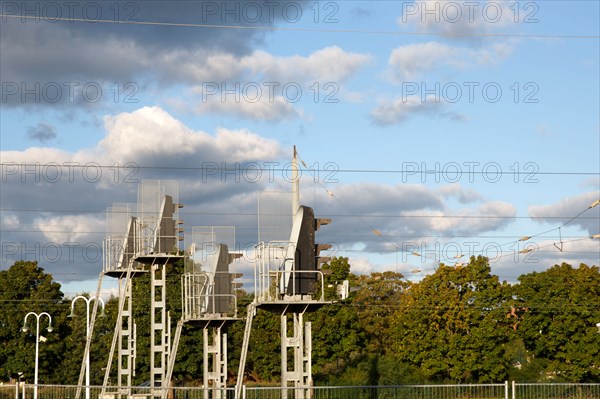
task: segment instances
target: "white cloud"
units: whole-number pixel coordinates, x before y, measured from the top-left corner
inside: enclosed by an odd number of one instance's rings
[[[20,258],[28,249],[37,253],[28,255],[28,259],[34,256],[62,278],[78,280],[96,276],[100,267],[100,245],[104,236],[104,209],[115,203],[127,203],[136,202],[137,183],[145,179],[180,179],[181,197],[193,216],[185,218],[190,225],[221,224],[223,219],[206,212],[206,204],[217,203],[222,214],[241,212],[252,214],[256,208],[255,201],[250,204],[252,193],[243,201],[237,201],[237,194],[260,191],[269,179],[266,172],[263,178],[256,181],[253,175],[248,178],[223,174],[218,167],[241,167],[249,162],[271,162],[280,160],[282,155],[280,144],[245,129],[234,130],[219,128],[212,134],[190,128],[159,107],[145,107],[136,111],[105,117],[106,136],[94,146],[73,152],[48,147],[32,147],[22,151],[1,151],[0,156],[3,162],[2,205],[7,209],[41,210],[40,211],[19,213],[18,217],[3,213],[2,218],[3,243],[11,243],[11,257],[3,260],[3,264]],[[203,167],[209,163],[215,167],[214,173],[205,176]],[[239,220],[232,216],[227,218],[228,225],[238,224]],[[133,168],[113,168],[114,163],[121,166],[131,163]],[[93,244],[93,253],[87,254],[85,244]],[[245,219],[240,223],[255,224],[254,217]],[[58,244],[46,251],[43,245],[48,243]],[[139,166],[155,166],[159,168],[144,169]],[[80,243],[66,246],[62,243]]]
[[[368,258],[364,257],[349,257],[349,263],[351,267],[351,272],[355,274],[368,274],[372,272],[378,271],[379,267],[370,262]]]
[[[133,163],[139,166],[180,166],[187,167],[211,161],[243,162],[278,159],[281,155],[281,149],[278,142],[263,137],[246,129],[232,130],[220,127],[212,134],[199,130],[193,130],[161,108],[156,106],[141,108],[135,111],[104,117],[106,136],[94,147],[81,149],[75,152],[70,152],[51,147],[30,147],[23,151],[1,151],[2,161],[15,166],[7,166],[7,178],[14,181],[21,179],[21,165],[27,164],[38,171],[37,180],[52,180],[57,168],[62,177],[55,180],[66,181],[72,173],[74,180],[82,180],[82,167],[76,168],[65,166],[72,162],[80,166],[89,165],[88,170],[90,176],[87,180],[97,187],[103,183],[114,182],[115,170],[100,168],[107,165]],[[96,174],[100,175],[101,179],[96,180]],[[48,166],[55,163],[58,167]]]
[[[88,40],[85,35],[72,35],[71,27],[61,25],[47,31],[36,25],[35,30],[22,29],[21,24],[11,20],[7,28],[7,37],[0,41],[1,52],[11,55],[2,58],[2,69],[8,83],[31,80],[44,87],[48,84],[63,90],[58,99],[44,97],[39,101],[22,102],[20,95],[9,95],[5,103],[11,107],[51,106],[55,109],[65,104],[84,107],[92,105],[110,107],[115,97],[115,85],[119,84],[121,96],[141,101],[158,86],[161,92],[183,84],[184,90],[178,90],[178,97],[169,101],[193,104],[206,94],[206,88],[216,85],[219,93],[255,85],[262,87],[265,93],[256,103],[243,98],[242,103],[220,104],[212,100],[204,106],[186,108],[200,114],[211,112],[230,113],[238,117],[270,121],[302,117],[302,111],[297,109],[293,103],[282,101],[286,94],[281,91],[287,85],[299,85],[303,91],[302,99],[311,100],[317,82],[320,86],[330,83],[340,86],[354,75],[373,58],[367,54],[348,52],[337,46],[323,47],[305,55],[298,54],[279,56],[261,50],[237,51],[236,46],[216,46],[206,38],[211,35],[229,42],[235,36],[243,36],[240,46],[255,33],[244,34],[237,32],[220,35],[221,29],[211,30],[201,37],[203,44],[159,46],[164,38],[158,36],[155,43],[148,45],[149,38],[129,32],[125,35],[112,35],[96,40]],[[104,95],[92,103],[87,98],[84,89],[88,83],[100,88]],[[31,133],[34,137],[53,138],[52,132],[38,132],[39,127]],[[40,44],[34,31],[39,31],[45,45]],[[267,95],[267,91],[274,87],[274,96]],[[63,65],[65,59],[71,59],[70,65]],[[75,83],[70,87],[62,82]],[[155,30],[148,26],[148,32]],[[71,56],[75,50],[78,56]]]
[[[451,209],[440,211],[432,211],[424,212],[420,210],[403,212],[403,215],[411,217],[418,218],[418,224],[421,232],[425,234],[430,233],[441,233],[444,235],[458,235],[465,234],[475,236],[485,232],[497,230],[512,222],[512,218],[516,215],[516,210],[513,205],[499,201],[492,201],[481,204],[478,208],[467,208],[455,210]]]
[[[492,0],[480,2],[458,2],[450,0],[423,0],[412,3],[403,3],[403,15],[397,18],[397,23],[401,28],[405,27],[422,32],[429,32],[447,36],[456,40],[476,40],[478,36],[484,36],[516,25],[515,20],[522,22],[521,18],[516,18],[515,11],[511,8],[512,2],[500,2]]]
[[[337,46],[331,46],[316,51],[305,57],[297,55],[285,57],[277,57],[263,51],[256,51],[251,55],[243,57],[239,60],[241,67],[248,70],[253,75],[263,75],[266,81],[311,83],[315,81],[340,83],[348,79],[372,59],[369,55],[347,52]]]
[[[262,92],[257,95],[253,93],[249,97],[247,93],[242,90],[237,100],[231,96],[223,98],[221,93],[205,97],[205,101],[196,104],[195,111],[199,114],[228,114],[243,118],[260,120],[265,121],[279,121],[292,119],[303,115],[302,110],[294,107],[292,102],[285,97],[280,96],[269,98],[268,93]]]
[[[466,204],[485,200],[484,197],[479,193],[473,190],[469,189],[465,189],[459,184],[448,184],[440,187],[437,191],[438,192],[445,197],[457,197],[458,201],[462,204]]]
[[[422,185],[403,184],[391,186],[383,184],[362,183],[349,185],[341,185],[332,189],[334,198],[326,198],[327,194],[317,192],[314,206],[318,217],[329,217],[333,219],[333,223],[319,231],[319,240],[336,244],[340,249],[353,249],[359,243],[364,247],[360,250],[369,253],[389,253],[403,248],[407,245],[420,247],[423,242],[429,247],[453,240],[476,241],[478,236],[487,233],[501,230],[513,222],[516,211],[513,205],[500,201],[474,202],[466,203],[459,200],[472,191],[460,188],[455,190],[444,190],[432,189]],[[469,204],[457,207],[453,205],[458,200],[458,204]],[[377,230],[382,236],[377,235],[373,230]],[[465,251],[468,249],[461,244]]]
[[[15,12],[12,18],[4,18],[0,40],[0,47],[3,81],[14,82],[62,82],[87,81],[126,82],[151,77],[152,81],[160,80],[164,83],[181,83],[181,79],[194,79],[199,76],[197,65],[206,66],[207,54],[216,53],[222,54],[222,58],[232,57],[238,59],[245,54],[251,54],[251,50],[265,35],[265,30],[249,29],[170,29],[152,24],[134,28],[120,24],[70,23],[51,23],[43,18],[35,23],[24,23]],[[213,25],[224,25],[221,14],[207,15],[204,2],[142,2],[134,8],[135,20],[189,23],[203,22]],[[241,18],[240,25],[269,27],[285,19],[281,12],[271,15],[263,8],[258,19]],[[57,3],[55,12],[70,15],[75,18],[89,18],[85,14],[85,7],[64,8],[62,3]],[[109,2],[98,2],[96,12],[104,17],[117,12]],[[211,72],[225,73],[228,69],[215,56]],[[46,8],[34,7],[33,14],[45,15]],[[132,16],[129,9],[118,15],[126,19]],[[8,105],[24,106],[19,100]],[[32,101],[28,105],[38,104]],[[197,20],[201,14],[202,21]]]
[[[61,243],[66,242],[84,244],[90,242],[91,237],[95,237],[102,236],[102,233],[105,229],[105,225],[104,220],[96,216],[80,215],[67,215],[65,216],[53,216],[37,218],[33,222],[33,227],[43,233],[47,240],[53,243]]]
[[[572,239],[564,242],[562,246],[558,240],[554,241],[542,240],[532,240],[531,242],[523,243],[519,246],[514,245],[504,247],[502,257],[497,259],[491,259],[491,264],[493,273],[503,276],[502,278],[510,282],[515,283],[520,275],[526,274],[535,271],[541,272],[554,265],[559,265],[564,262],[578,268],[581,262],[591,266],[600,266],[600,240],[596,240],[585,237],[581,239]],[[517,252],[525,247],[533,249],[532,251],[524,254]]]
[[[589,188],[590,187],[599,191],[600,193],[600,177],[590,177],[582,182],[580,186],[581,187],[585,188]]]
[[[512,51],[512,46],[508,43],[498,43],[482,48],[474,49],[443,44],[432,41],[432,42],[412,44],[398,47],[392,51],[388,60],[389,67],[387,75],[393,83],[407,82],[428,74],[428,72],[449,67],[460,70],[477,66],[494,66],[509,56]]]
[[[591,191],[576,196],[564,198],[557,203],[545,205],[530,205],[528,208],[528,214],[537,222],[541,222],[554,225],[558,228],[562,224],[568,222],[567,226],[577,226],[587,231],[590,236],[596,234],[600,234],[600,204],[591,209],[586,209],[595,201],[600,200],[600,191]],[[573,221],[569,220],[581,213],[583,213]]]
[[[485,1],[481,2],[458,2],[447,0],[425,0],[403,3],[403,14],[396,20],[401,29],[414,32],[439,34],[443,39],[463,42],[462,46],[444,44],[434,41],[400,46],[392,51],[388,60],[389,66],[387,75],[392,82],[397,83],[425,76],[432,71],[443,70],[447,73],[449,67],[459,70],[481,66],[487,67],[496,65],[511,55],[516,40],[503,38],[483,38],[513,27],[514,34],[515,16],[510,2]]]
[[[0,225],[3,231],[4,230],[9,230],[14,229],[19,227],[20,223],[19,218],[14,214],[9,214],[6,212],[2,212],[0,215]]]
[[[274,141],[266,139],[245,129],[239,130],[218,129],[214,136],[202,131],[194,131],[159,107],[145,107],[133,112],[105,117],[105,124],[108,134],[97,146],[113,159],[119,160],[138,161],[154,157],[152,164],[160,163],[160,158],[169,158],[174,156],[194,158],[198,161],[226,159],[230,162],[238,162],[271,159],[280,154],[279,144]]]
[[[393,100],[382,100],[376,108],[371,111],[370,116],[374,123],[381,126],[386,126],[404,123],[410,118],[417,115],[423,115],[438,118],[445,118],[457,121],[465,121],[467,116],[451,111],[447,110],[448,103],[441,99],[437,99],[433,96],[429,95],[425,99],[415,96],[408,96],[404,98],[397,98]]]
[[[392,69],[391,74],[392,79],[396,82],[408,81],[417,77],[438,66],[442,63],[453,65],[457,67],[464,66],[464,60],[462,63],[459,56],[460,49],[456,47],[446,45],[435,42],[428,42],[401,46],[394,49],[391,53],[388,62]]]
[[[185,73],[192,86],[189,92],[202,98],[192,110],[200,114],[217,113],[226,113],[244,118],[271,121],[291,119],[303,116],[303,112],[295,105],[305,101],[313,101],[316,92],[321,97],[340,91],[342,84],[354,75],[372,59],[369,55],[347,52],[335,45],[315,51],[309,55],[275,56],[264,51],[256,51],[248,55],[238,57],[228,54],[209,54],[198,59],[180,60],[174,64],[181,65],[182,72],[173,71],[173,73]]]
[[[227,88],[232,88],[236,82],[240,83],[261,82],[276,82],[282,85],[293,82],[301,84],[311,84],[316,81],[341,83],[349,79],[372,59],[371,55],[348,52],[337,46],[330,46],[315,51],[306,56],[299,55],[283,56],[275,56],[260,49],[246,55],[235,55],[228,53],[177,50],[165,55],[161,59],[153,61],[165,67],[162,69],[194,85],[206,83],[228,84]]]

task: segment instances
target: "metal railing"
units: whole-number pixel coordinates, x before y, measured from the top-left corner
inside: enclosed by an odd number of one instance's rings
[[[7,384],[5,385],[0,385],[0,399],[9,399],[18,398],[20,394],[20,389],[21,389],[18,384]]]
[[[472,384],[450,385],[411,385],[389,386],[315,386],[311,388],[308,397],[316,399],[389,399],[393,398],[412,399],[508,399],[508,382],[496,384]],[[282,387],[247,387],[243,392],[242,399],[291,399],[296,397],[296,390],[305,388],[286,387],[287,395],[282,397]]]
[[[319,286],[314,288],[314,294],[319,297],[314,299],[318,301],[324,300],[324,278],[323,273],[319,270],[296,270],[294,263],[294,259],[291,254],[295,253],[295,244],[289,241],[275,241],[267,243],[260,243],[255,247],[256,259],[254,282],[255,301],[260,302],[271,302],[280,300],[283,296],[288,295],[288,286],[291,285],[291,296],[297,295],[295,279],[300,278],[309,278],[314,280]],[[292,263],[290,267],[286,267],[288,263]]]
[[[128,262],[131,258],[152,254],[158,251],[159,243],[163,241],[175,243],[179,242],[179,237],[176,232],[174,235],[161,233],[160,226],[154,226],[148,227],[142,224],[140,220],[132,217],[128,222],[126,231],[108,234],[103,241],[103,272],[127,270]],[[169,250],[169,252],[177,250],[175,246]]]
[[[182,299],[183,307],[182,311],[184,320],[188,320],[206,318],[213,318],[217,316],[224,317],[237,317],[237,296],[233,293],[215,294],[214,281],[211,283],[211,279],[206,271],[196,273],[184,273],[181,278]],[[212,274],[214,279],[215,275],[229,275],[232,273],[226,272],[217,272]],[[232,285],[231,291],[235,291]]]
[[[535,383],[518,383],[512,382],[512,399],[588,399],[596,399],[600,398],[600,384],[594,383],[547,383],[543,384]]]
[[[166,389],[168,399],[209,399],[213,398],[230,399],[234,399],[235,394],[235,390],[232,386],[224,389],[218,389],[198,387],[177,387],[165,388],[157,387],[153,388],[147,385],[139,385],[141,386],[123,387],[110,386],[106,388],[102,396],[102,386],[90,386],[90,395],[89,399],[140,399],[163,398],[163,393]],[[75,399],[77,387],[76,385],[40,385],[38,387],[38,399]],[[0,399],[33,399],[34,384],[22,384],[18,391],[16,385],[8,385],[0,386]]]
[[[130,258],[134,257],[139,250],[138,248],[139,234],[140,234],[136,218],[130,218],[127,224],[127,230],[123,232],[107,234],[107,236],[103,241],[103,272],[117,271],[126,269]]]
[[[315,399],[596,399],[600,398],[600,384],[588,383],[505,383],[491,384],[401,385],[395,386],[318,386],[310,387],[308,397]],[[102,391],[102,386],[90,386],[90,399],[146,399],[161,398],[163,391],[167,390],[167,399],[210,399],[214,398],[235,399],[235,391],[233,387],[216,390],[211,388],[191,387],[152,388],[147,386],[119,387],[111,386],[106,387],[103,398],[99,398]],[[240,399],[295,399],[297,389],[308,389],[291,387],[283,388],[279,386],[271,387],[253,387],[243,386]],[[38,399],[75,399],[77,385],[40,385],[38,387]],[[34,384],[8,385],[0,385],[0,399],[33,399],[34,391]]]

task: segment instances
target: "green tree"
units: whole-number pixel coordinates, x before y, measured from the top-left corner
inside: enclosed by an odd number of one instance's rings
[[[326,278],[327,284],[334,285],[346,279],[350,280],[351,296],[346,300],[325,306],[313,315],[313,351],[315,379],[319,383],[359,385],[377,384],[390,373],[388,366],[393,362],[392,349],[393,338],[390,328],[395,308],[401,301],[405,291],[410,284],[404,280],[402,274],[391,272],[375,272],[368,275],[357,276],[350,273],[350,266],[347,258],[335,258],[327,267],[331,272]]]
[[[545,364],[545,373],[539,374],[538,378],[549,378],[577,382],[600,381],[600,335],[595,325],[600,321],[600,272],[597,266],[590,267],[582,263],[577,269],[563,262],[543,272],[533,272],[519,277],[519,284],[515,286],[515,307],[519,309],[519,322],[516,326],[517,333],[530,355],[530,361],[536,358],[536,364]]]
[[[118,312],[118,298],[113,296],[106,301],[103,313],[99,305],[96,317],[90,351],[90,383],[93,385],[102,385],[104,377],[104,371],[114,332],[115,323]],[[61,366],[65,371],[62,384],[77,384],[78,380],[86,344],[86,308],[85,304],[82,300],[78,300],[75,304],[73,317],[69,317],[66,322],[69,328],[69,332],[65,339],[65,344],[71,356],[66,357]],[[70,311],[71,300],[67,298],[66,302]],[[90,317],[94,304],[92,301],[90,304]],[[81,295],[87,298],[91,296],[87,293],[81,293]]]
[[[366,335],[365,349],[371,354],[386,354],[392,351],[394,340],[390,327],[397,307],[404,302],[406,290],[410,287],[410,283],[405,280],[402,274],[389,271],[384,272],[374,272],[369,275],[361,275],[353,282],[355,291],[351,297],[351,305],[357,309],[361,327]]]
[[[322,265],[321,269],[325,276],[324,280],[325,290],[325,300],[334,300],[338,299],[337,288],[338,285],[343,283],[343,281],[348,279],[350,275],[350,265],[347,257],[334,257],[332,260]]]
[[[33,382],[35,355],[35,334],[36,322],[35,317],[29,317],[28,324],[30,332],[26,333],[21,331],[25,317],[28,312],[48,312],[52,317],[53,332],[45,331],[48,324],[46,317],[40,320],[40,334],[48,340],[40,344],[39,355],[39,383],[58,383],[64,375],[64,371],[60,366],[66,354],[64,339],[70,331],[66,323],[67,307],[62,303],[63,295],[60,289],[60,284],[54,282],[52,276],[48,274],[35,261],[18,261],[6,270],[0,271],[0,336],[0,380],[5,381],[16,377],[18,372],[23,372],[25,381]]]
[[[361,322],[355,307],[350,306],[349,300],[344,302],[327,305],[311,315],[313,336],[313,370],[316,381],[327,381],[333,376],[337,376],[347,367],[353,364],[363,356],[363,348],[365,344],[365,333],[361,326]]]
[[[435,381],[472,382],[491,382],[504,380],[508,374],[511,359],[507,352],[511,330],[505,317],[508,312],[509,286],[499,282],[497,277],[491,275],[488,260],[482,257],[472,257],[469,264],[463,267],[452,267],[441,264],[434,274],[426,277],[419,283],[412,286],[405,297],[405,302],[399,305],[395,320],[395,338],[393,347],[403,361],[419,368],[426,377]]]

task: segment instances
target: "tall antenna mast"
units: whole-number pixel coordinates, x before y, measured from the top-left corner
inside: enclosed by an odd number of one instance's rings
[[[297,152],[295,144],[293,148],[292,171],[292,218],[294,218],[296,214],[300,207],[299,181],[299,175],[297,157]]]

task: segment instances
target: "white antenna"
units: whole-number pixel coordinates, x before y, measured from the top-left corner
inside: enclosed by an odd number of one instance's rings
[[[292,218],[294,218],[296,214],[300,207],[299,178],[297,156],[296,146],[294,145],[293,149],[292,170]]]

